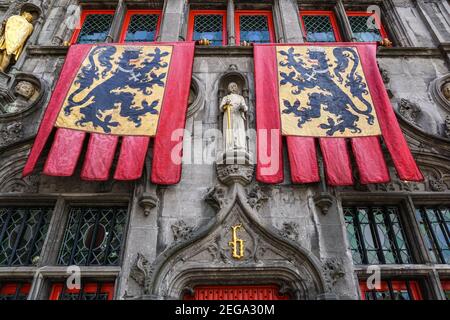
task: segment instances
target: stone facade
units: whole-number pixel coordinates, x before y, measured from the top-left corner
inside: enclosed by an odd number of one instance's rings
[[[156,1],[13,0],[0,2],[0,15],[6,18],[26,5],[33,9],[37,17],[34,30],[21,57],[6,74],[0,74],[1,106],[8,106],[19,99],[12,92],[20,80],[32,82],[38,93],[15,113],[0,113],[0,206],[47,205],[55,208],[38,262],[31,266],[0,266],[0,283],[17,279],[33,281],[29,299],[47,299],[52,282],[67,278],[66,267],[56,264],[70,205],[128,206],[128,217],[119,266],[81,266],[82,278],[110,280],[115,283],[114,299],[179,299],[199,285],[236,284],[277,284],[281,291],[296,299],[360,299],[359,280],[368,278],[367,265],[353,264],[343,213],[345,206],[395,205],[400,208],[415,264],[380,265],[382,278],[409,278],[420,281],[423,297],[430,299],[446,299],[440,282],[450,278],[450,265],[434,263],[419,230],[415,212],[421,206],[450,205],[450,146],[449,125],[450,105],[441,88],[450,81],[450,5],[442,0],[280,0],[266,1],[222,0],[200,1],[174,0]],[[72,5],[81,5],[83,9],[117,9],[107,42],[117,42],[126,9],[163,9],[159,37],[160,41],[183,41],[186,37],[189,8],[225,9],[232,18],[232,10],[245,9],[272,10],[276,42],[304,42],[297,10],[334,10],[345,41],[352,39],[345,13],[346,9],[366,10],[368,5],[378,5],[381,9],[382,20],[394,44],[393,48],[379,48],[378,62],[400,123],[414,156],[425,176],[424,183],[409,183],[398,180],[391,164],[393,181],[389,184],[335,188],[317,184],[293,185],[286,171],[284,182],[278,185],[261,185],[254,180],[253,166],[239,165],[231,169],[201,162],[203,154],[186,154],[181,183],[173,186],[157,186],[149,183],[150,156],[142,179],[134,182],[86,182],[79,179],[79,173],[67,178],[40,175],[43,162],[35,175],[22,179],[21,172],[67,52],[64,42],[70,40],[72,32],[65,23],[73,9]],[[252,47],[234,46],[234,24],[228,23],[228,47],[196,46],[192,88],[194,98],[188,110],[186,143],[201,145],[204,154],[216,151],[214,141],[204,133],[209,129],[220,129],[222,121],[218,107],[219,99],[225,94],[224,79],[233,79],[239,84],[249,107],[249,128],[255,127],[255,101]],[[230,227],[241,222],[246,246],[243,260],[233,259],[228,244],[232,237]],[[249,142],[250,151],[255,155],[255,140]]]

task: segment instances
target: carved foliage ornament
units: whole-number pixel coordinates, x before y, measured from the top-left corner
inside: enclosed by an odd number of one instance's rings
[[[143,289],[144,294],[149,294],[148,289],[150,286],[151,277],[154,271],[153,267],[150,263],[141,253],[137,253],[137,256],[133,265],[130,271],[130,277],[138,283]]]

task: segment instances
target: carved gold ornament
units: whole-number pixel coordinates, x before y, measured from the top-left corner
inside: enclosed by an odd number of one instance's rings
[[[232,249],[232,257],[235,259],[239,260],[243,258],[244,256],[244,245],[245,241],[241,239],[239,239],[237,234],[238,230],[242,228],[242,224],[238,224],[236,225],[231,227],[232,231],[232,241],[229,242],[229,245]]]

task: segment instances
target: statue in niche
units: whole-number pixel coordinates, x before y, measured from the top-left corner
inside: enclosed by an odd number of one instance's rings
[[[29,37],[33,31],[33,17],[31,13],[27,12],[24,12],[20,15],[13,15],[3,22],[0,34],[0,71],[4,73],[11,63],[12,57],[16,62],[22,52]]]
[[[444,84],[442,88],[442,93],[447,100],[450,101],[450,82],[448,82]]]
[[[240,95],[238,86],[234,81],[228,84],[228,94],[222,100],[220,104],[220,111],[224,113],[223,120],[224,148],[226,153],[234,151],[241,151],[246,152],[247,149],[246,144],[246,128],[245,124],[246,118],[246,114],[248,110],[244,97]]]

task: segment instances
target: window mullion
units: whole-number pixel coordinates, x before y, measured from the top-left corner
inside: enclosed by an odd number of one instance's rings
[[[119,37],[122,24],[123,23],[126,10],[126,7],[123,0],[119,0],[115,10],[113,19],[109,30],[105,40],[106,43],[115,42],[117,41]]]
[[[344,41],[350,41],[355,42],[356,40],[351,27],[350,22],[346,13],[345,7],[342,1],[343,0],[337,0],[335,8],[334,6],[334,10],[338,19],[340,23],[339,24],[341,27],[342,35],[344,39]]]

